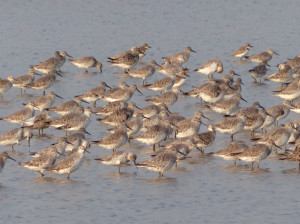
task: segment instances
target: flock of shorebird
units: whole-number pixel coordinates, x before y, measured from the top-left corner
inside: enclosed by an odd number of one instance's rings
[[[250,108],[239,108],[240,100],[244,100],[241,94],[241,88],[243,84],[241,77],[234,79],[238,74],[231,69],[219,79],[213,78],[214,73],[223,73],[223,62],[217,58],[209,60],[193,71],[208,76],[208,80],[204,84],[194,87],[190,92],[183,92],[180,87],[191,73],[189,69],[182,67],[182,64],[188,61],[191,52],[197,53],[190,47],[186,47],[183,52],[167,57],[163,57],[164,63],[159,66],[154,60],[147,63],[141,62],[141,58],[145,56],[150,46],[146,43],[139,47],[132,47],[130,50],[108,58],[110,65],[120,68],[127,75],[134,78],[142,79],[142,87],[161,94],[145,99],[150,105],[140,109],[135,102],[128,102],[136,91],[142,94],[136,85],[129,85],[123,81],[119,83],[118,87],[111,88],[104,82],[100,82],[98,86],[59,105],[52,107],[55,97],[61,97],[53,92],[44,93],[55,81],[57,75],[61,76],[60,70],[66,61],[66,57],[73,58],[65,51],[55,52],[53,57],[37,65],[32,65],[27,75],[16,77],[11,76],[0,80],[0,92],[3,100],[3,94],[12,87],[19,88],[24,95],[28,89],[42,90],[44,94],[25,104],[23,109],[0,119],[4,121],[20,124],[20,128],[13,129],[0,136],[0,145],[11,146],[12,151],[5,151],[0,154],[0,172],[3,168],[7,159],[15,160],[11,155],[15,144],[19,144],[26,138],[30,147],[30,140],[33,136],[33,130],[38,130],[38,135],[45,129],[51,127],[65,131],[66,135],[59,138],[57,142],[39,152],[31,153],[34,158],[27,162],[19,162],[20,166],[37,171],[43,176],[45,171],[69,175],[79,168],[84,158],[84,154],[91,145],[114,151],[110,156],[94,159],[103,164],[117,166],[119,171],[122,166],[127,166],[129,162],[133,162],[136,167],[143,167],[152,171],[159,172],[159,176],[176,165],[178,160],[184,160],[192,150],[199,150],[202,154],[218,156],[226,160],[240,160],[251,163],[251,171],[255,162],[259,169],[259,162],[269,156],[274,147],[279,159],[299,162],[300,169],[299,120],[295,120],[282,126],[278,126],[278,121],[287,117],[291,110],[300,114],[300,103],[292,102],[300,96],[300,55],[283,63],[278,65],[279,71],[264,79],[282,84],[282,89],[274,91],[274,95],[284,99],[283,103],[266,109],[258,102],[254,102]],[[205,124],[202,119],[211,120],[203,114],[203,110],[195,111],[194,116],[190,118],[184,117],[177,113],[172,113],[168,108],[177,102],[179,94],[185,97],[198,98],[206,109],[224,115],[223,120],[214,124]],[[262,78],[266,75],[268,63],[276,52],[271,49],[261,53],[247,56],[251,45],[247,43],[238,49],[230,56],[254,62],[259,64],[249,71],[255,82],[262,82]],[[103,116],[97,119],[100,123],[110,126],[108,136],[94,142],[85,137],[91,114]],[[153,146],[153,152],[149,160],[137,162],[137,155],[130,151],[118,150],[125,144],[134,140],[144,144]],[[222,150],[205,154],[203,149],[213,144],[217,132],[231,135],[231,142]],[[71,64],[84,69],[87,74],[89,69],[94,67],[102,71],[102,64],[93,57],[82,58],[69,60]],[[252,140],[257,143],[250,147],[243,142],[234,140],[234,135],[243,131],[250,131]],[[167,75],[151,84],[147,84],[147,79],[156,72]],[[285,150],[278,153],[277,149],[293,143],[296,147],[292,150]],[[199,133],[201,124],[208,126],[208,132]],[[105,101],[107,105],[100,107],[95,106],[98,100]],[[84,108],[80,104],[92,102],[94,106]],[[52,114],[62,115],[54,120]],[[41,111],[35,117],[35,111]],[[35,80],[36,75],[42,76]],[[159,145],[165,141],[164,146]]]

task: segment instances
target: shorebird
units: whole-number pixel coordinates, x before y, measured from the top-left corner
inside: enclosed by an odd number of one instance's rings
[[[167,138],[174,128],[176,131],[176,126],[168,120],[163,120],[159,122],[159,124],[151,126],[143,133],[139,135],[135,136],[132,137],[132,139],[146,144],[149,145],[153,145],[153,151],[155,151],[155,144],[158,144]]]
[[[176,76],[174,75],[171,77],[166,77],[159,80],[151,84],[145,85],[143,86],[147,89],[151,89],[150,90],[161,92],[159,93],[165,92],[173,87],[173,84],[174,86]]]
[[[165,110],[161,111],[157,114],[155,114],[151,116],[145,116],[149,118],[148,119],[144,119],[143,124],[141,128],[141,132],[144,132],[151,127],[155,125],[158,125],[160,121],[167,118],[168,116],[168,115],[167,111],[163,111]]]
[[[299,168],[298,168],[300,172],[300,149],[299,145],[292,151],[293,152],[283,156],[281,156],[280,160],[285,160],[295,162],[299,162]]]
[[[126,151],[117,151],[119,152],[115,152],[111,155],[103,158],[96,158],[95,160],[100,163],[107,165],[114,166],[118,166],[118,171],[120,174],[120,171],[121,167],[126,166],[128,166],[128,162],[132,161],[136,166],[136,161],[137,157],[134,153]]]
[[[278,126],[278,121],[283,119],[287,117],[290,112],[291,104],[289,101],[285,100],[282,104],[276,105],[271,107],[267,109],[267,113],[271,115],[274,119],[275,117],[276,124],[274,125]],[[274,123],[274,122],[270,124],[270,125]],[[269,115],[268,117],[270,117]]]
[[[257,79],[259,78],[259,83],[261,83],[261,79],[265,74],[266,76],[267,70],[266,65],[267,67],[267,62],[262,62],[260,65],[256,66],[253,68],[249,70],[249,72],[252,77],[255,81],[253,82],[257,83]]]
[[[123,90],[128,89],[129,85],[125,82],[123,81],[119,83],[118,87],[113,88],[109,89],[105,92],[105,95],[114,95],[115,93],[116,92],[121,90],[121,89]]]
[[[263,124],[265,120],[266,115],[272,116],[271,115],[267,113],[265,109],[263,107],[257,114],[253,114],[253,115],[247,117],[246,122],[244,128],[244,130],[248,130],[251,131],[251,136],[254,136],[254,130],[260,128]]]
[[[232,99],[227,100],[223,100],[215,104],[209,105],[207,105],[209,108],[217,113],[228,115],[235,111],[239,108],[240,99],[245,100],[243,101],[247,102],[240,94],[236,94]]]
[[[177,130],[176,137],[181,138],[191,136],[198,133],[201,124],[205,124],[201,121],[201,118],[205,118],[208,119],[206,116],[205,117],[201,111],[197,111],[193,114],[195,115],[191,118],[187,118],[179,121],[175,123]]]
[[[93,141],[93,145],[94,144],[98,146],[109,150],[113,150],[114,152],[120,147],[126,143],[127,143],[128,139],[127,130],[127,125],[125,124],[123,124],[122,128],[121,128],[117,130],[112,134],[98,141]]]
[[[58,153],[54,147],[53,148],[42,155],[30,161],[26,162],[20,162],[19,165],[23,167],[27,168],[31,170],[34,170],[41,174],[42,178],[44,175],[44,171],[50,168],[54,165],[57,158]]]
[[[54,57],[50,58],[45,61],[40,63],[41,64],[36,65],[32,65],[31,68],[35,69],[34,70],[44,74],[48,74],[52,72],[55,72],[58,68],[58,66],[60,58],[60,54],[57,50],[56,52],[55,50]]]
[[[237,78],[237,79],[234,85],[230,86],[230,88],[227,88],[227,89],[223,98],[224,99],[226,100],[231,99],[236,95],[241,93],[241,85],[244,85],[241,79],[242,78]]]
[[[56,158],[57,158],[61,155],[62,157],[65,151],[66,145],[66,137],[60,137],[57,142],[52,144],[46,148],[39,152],[30,152],[30,154],[31,156],[36,158],[45,156],[49,155],[49,153],[57,153]],[[52,167],[54,165],[53,163]],[[54,155],[56,154],[52,154]]]
[[[163,105],[149,105],[139,110],[134,112],[134,117],[137,114],[141,112],[144,116],[149,118],[150,117],[154,115],[158,114],[162,111],[166,111],[170,112],[166,106],[162,104]]]
[[[138,49],[139,49],[139,60],[141,63],[142,56],[143,58],[146,54],[148,49],[151,48],[147,43],[142,44]]]
[[[200,98],[205,102],[212,104],[214,104],[220,102],[224,97],[226,93],[226,92],[230,87],[228,83],[222,83],[224,84],[216,85],[217,84],[209,85],[203,85],[203,87],[198,89],[198,93]]]
[[[80,131],[74,133],[70,135],[65,138],[66,139],[66,143],[65,152],[69,152],[71,153],[81,145],[84,145],[86,147],[88,147],[89,146],[84,144],[86,143],[83,142],[88,141],[85,138],[85,134],[89,134],[90,135],[85,129],[86,128],[82,128],[78,130]]]
[[[300,54],[297,55],[297,56],[293,58],[288,60],[287,63],[288,65],[292,67],[293,70],[295,70],[300,67]]]
[[[16,161],[16,160],[9,156],[8,152],[4,151],[5,152],[1,152],[0,155],[0,173],[1,173],[5,165],[7,159],[12,159],[10,160]]]
[[[267,62],[271,60],[272,59],[272,55],[274,54],[278,55],[273,49],[269,49],[265,52],[264,52],[256,54],[250,56],[246,56],[243,58],[245,58],[252,61],[252,62],[261,63]]]
[[[230,55],[229,56],[240,58],[240,60],[247,55],[250,49],[250,47],[254,47],[252,46],[248,43],[247,43],[245,44],[239,48],[233,53]]]
[[[107,91],[101,96],[101,100],[108,102],[122,101],[126,102],[131,99],[131,98],[136,90],[137,91],[141,94],[143,95],[137,87],[136,85],[131,85],[129,88],[125,89],[119,89],[115,91],[112,93],[108,93],[108,91]]]
[[[147,99],[146,101],[155,105],[165,105],[167,108],[172,105],[176,102],[178,98],[178,94],[183,92],[180,89],[180,87],[173,87],[172,90],[163,94],[161,94],[152,99]]]
[[[168,57],[165,57],[162,59],[166,60],[164,59],[169,59],[171,63],[177,65],[181,66],[184,63],[188,61],[190,55],[190,51],[191,52],[197,53],[189,46],[184,49],[184,52],[181,52]]]
[[[290,84],[285,88],[282,90],[277,91],[273,91],[275,96],[277,96],[285,100],[287,100],[293,102],[293,100],[298,98],[299,96],[300,98],[300,79],[299,79],[294,82]]]
[[[67,57],[73,58],[73,57],[69,55],[66,51],[62,51],[60,52],[59,61],[57,67],[60,72],[61,72],[61,69],[60,68],[64,65],[66,61],[66,57],[69,56]]]
[[[187,77],[189,77],[189,75],[187,75],[187,72],[183,71],[178,74],[177,75],[175,78],[175,81],[173,85],[175,87],[177,86],[178,87],[182,86],[185,82]]]
[[[238,158],[234,155],[237,155],[243,152],[247,149],[249,148],[245,143],[241,142],[231,142],[229,145],[222,149],[216,152],[211,153],[213,154],[213,155],[221,158],[225,160],[234,160],[234,165],[236,165],[236,161]]]
[[[125,102],[121,101],[114,101],[116,102],[111,102],[105,106],[101,107],[97,107],[97,108],[93,110],[93,113],[99,115],[104,115],[106,116],[114,112],[123,108],[127,107],[129,105]]]
[[[94,57],[82,57],[77,59],[69,60],[70,63],[80,68],[84,68],[85,69],[85,73],[88,73],[88,69],[92,67],[95,67],[100,70],[101,73],[102,71],[102,67],[103,67],[101,63],[97,61]]]
[[[236,115],[238,116],[232,117],[230,117],[226,118],[222,121],[214,126],[216,131],[218,131],[222,133],[229,134],[231,135],[231,139],[233,142],[233,138],[234,134],[238,133],[243,130],[244,127],[246,122],[246,118],[244,114],[240,113]]]
[[[203,154],[204,152],[204,148],[205,148],[213,144],[214,141],[216,136],[216,131],[213,125],[209,125],[208,127],[208,131],[206,132],[196,134],[192,136],[191,136],[196,145]]]
[[[168,144],[164,146],[164,150],[168,149],[169,148],[174,148],[179,151],[181,155],[178,155],[177,153],[177,159],[175,165],[176,168],[179,160],[183,160],[186,159],[188,154],[196,149],[198,149],[199,150],[194,140],[189,137],[186,137],[184,138],[177,139]],[[162,151],[158,152],[161,153]]]
[[[149,160],[144,161],[136,164],[137,167],[143,167],[147,169],[155,172],[159,172],[159,177],[162,177],[164,172],[165,172],[169,170],[173,167],[176,162],[177,158],[178,148],[176,147],[172,147],[168,148],[164,151],[158,154]]]
[[[296,113],[300,113],[300,102],[294,103],[290,103],[289,101],[290,109],[290,110]]]
[[[12,87],[14,78],[13,76],[8,76],[7,79],[1,79],[0,77],[0,90],[1,98],[3,101],[4,96],[4,92],[7,92]]]
[[[148,119],[150,118],[145,117],[141,112],[136,115],[135,119],[133,119],[126,123],[128,128],[127,127],[128,142],[130,142],[130,137],[135,134],[139,132],[139,131],[143,125],[143,120],[144,118]],[[115,127],[117,128],[109,129],[110,134],[115,132],[122,127]]]
[[[14,149],[14,145],[17,144],[21,144],[22,141],[26,138],[27,138],[29,147],[30,147],[30,140],[32,137],[33,136],[31,132],[29,131],[24,130],[24,128],[16,128],[9,131],[8,131],[1,136],[0,137],[0,145],[9,146],[13,147],[12,148],[13,151]]]
[[[39,75],[37,72],[36,74],[33,68],[30,68],[28,73],[25,75],[17,77],[14,77],[13,82],[13,87],[18,88],[21,90],[21,95],[26,93],[26,86],[30,84],[34,81],[35,77],[35,75]]]
[[[49,128],[50,125],[48,124],[52,121],[52,117],[47,113],[49,112],[41,112],[40,114],[36,115],[37,116],[31,118],[24,121],[24,124],[27,126],[24,126],[24,128],[34,130],[38,130],[40,135],[41,131],[43,135],[43,130]]]
[[[132,70],[128,72],[128,75],[134,78],[139,78],[143,79],[143,85],[146,85],[146,79],[154,74],[155,70],[155,65],[160,66],[153,60],[149,62],[148,65],[146,65],[142,67]]]
[[[172,77],[175,75],[179,75],[180,73],[187,72],[188,70],[187,68],[183,68],[179,65],[178,64],[174,64],[167,58],[163,58],[165,62],[163,64],[156,68],[156,71],[166,75]]]
[[[280,64],[279,66],[279,70],[278,72],[273,74],[266,78],[264,79],[267,80],[272,81],[277,83],[281,83],[282,85],[282,86],[286,83],[290,82],[292,79],[293,70],[292,70],[291,66],[290,66],[286,64]]]
[[[76,152],[75,152],[71,154],[65,158],[61,160],[54,166],[48,169],[47,170],[47,171],[51,171],[55,173],[62,174],[68,174],[67,179],[70,179],[70,174],[78,169],[81,165],[83,161],[84,155],[85,150],[86,152],[86,148],[83,146],[79,146]]]
[[[48,74],[42,77],[27,85],[26,84],[26,88],[29,88],[37,90],[43,90],[43,95],[45,95],[45,90],[50,87],[51,87],[53,83],[56,79],[56,75],[62,76],[60,74],[55,71],[53,71]]]
[[[85,128],[88,126],[90,119],[91,109],[92,108],[88,107],[84,109],[84,111],[83,115],[79,116],[76,116],[72,119],[66,124],[62,126],[57,128],[59,130],[65,130],[67,135],[67,132],[76,132],[80,130],[81,128]]]
[[[238,111],[237,114],[242,114],[247,116],[251,116],[257,114],[259,112],[259,108],[265,108],[263,107],[258,103],[260,102],[254,102],[251,106],[251,107],[244,108]]]
[[[74,119],[81,116],[83,114],[84,110],[84,108],[82,107],[78,107],[75,111],[62,116],[61,117],[56,119],[49,123],[50,126],[53,127],[57,128],[62,127],[66,125]]]
[[[34,116],[35,112],[33,103],[27,103],[25,106],[25,108],[16,112],[5,117],[0,118],[0,120],[9,121],[7,122],[22,124],[24,123],[24,121]]]
[[[51,107],[54,102],[54,97],[57,97],[63,99],[63,98],[53,92],[49,92],[46,96],[40,96],[35,99],[35,100],[30,102],[24,105],[31,104],[32,104],[35,110],[44,111],[46,109]]]
[[[65,115],[76,111],[77,108],[80,107],[80,103],[82,102],[86,102],[80,97],[74,97],[74,99],[63,103],[55,107],[47,108],[44,110],[48,111],[56,113],[56,114]]]
[[[212,59],[206,62],[200,67],[194,70],[195,71],[203,74],[208,76],[209,78],[212,77],[215,72],[220,73],[224,72],[223,71],[223,63],[218,59]]]
[[[239,77],[241,76],[232,70],[229,70],[227,74],[222,76],[220,79],[214,79],[212,78],[207,81],[212,84],[217,84],[219,85],[225,83],[230,83],[228,84],[232,85],[234,81],[234,76],[239,76]]]
[[[125,107],[114,112],[110,114],[103,118],[99,118],[97,119],[99,122],[107,124],[111,126],[118,126],[123,124],[133,116],[133,109],[136,108],[141,109],[133,102],[132,102],[128,104],[128,107]]]
[[[105,83],[107,82],[100,82],[97,87],[94,88],[88,91],[87,92],[77,96],[75,97],[78,97],[85,101],[89,102],[93,102],[93,106],[97,107],[96,106],[96,104],[97,100],[101,99],[101,96],[105,93],[106,89],[106,87],[111,88]]]
[[[288,141],[294,129],[296,129],[295,125],[292,123],[287,123],[282,127],[276,128],[269,133],[266,134],[266,135],[259,138],[253,139],[255,142],[260,143],[265,143],[269,141],[273,141],[276,147],[280,147],[284,146]],[[277,148],[276,148],[275,152],[277,153]]]
[[[253,170],[253,165],[255,161],[257,164],[257,168],[259,168],[259,162],[262,160],[266,159],[270,154],[272,150],[272,146],[276,144],[272,141],[269,141],[263,144],[256,144],[251,147],[247,148],[247,149],[240,153],[235,154],[235,157],[239,159],[240,160],[247,162],[251,162],[251,170]]]
[[[110,57],[108,58],[111,66],[115,66],[120,68],[121,69],[126,73],[128,73],[128,71],[138,63],[139,59],[139,50],[137,47],[133,46],[130,51],[129,51],[122,53],[119,54],[113,57]]]

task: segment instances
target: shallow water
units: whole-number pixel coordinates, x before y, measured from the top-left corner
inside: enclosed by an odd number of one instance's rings
[[[82,75],[83,71],[67,63],[62,68],[64,78],[59,77],[57,83],[48,89],[65,98],[54,101],[56,105],[94,87],[101,81],[105,81],[111,86],[116,86],[122,79],[118,78],[120,70],[108,66],[106,58],[145,42],[152,47],[142,61],[155,60],[162,64],[161,57],[182,51],[186,46],[191,46],[198,54],[191,53],[189,62],[183,65],[193,70],[209,59],[217,57],[224,62],[224,72],[233,69],[242,76],[244,84],[242,94],[248,103],[243,102],[240,106],[247,106],[256,100],[266,107],[281,103],[282,99],[271,96],[275,85],[269,82],[256,86],[247,71],[255,65],[251,63],[240,63],[235,59],[227,56],[247,41],[254,46],[250,53],[255,53],[272,48],[281,55],[272,58],[269,74],[276,71],[275,65],[299,54],[299,15],[300,6],[297,1],[224,1],[143,1],[76,1],[7,1],[1,4],[0,12],[1,42],[0,64],[1,78],[5,78],[11,74],[18,76],[25,74],[30,66],[51,57],[55,50],[65,50],[74,57],[95,56],[104,66],[103,73],[98,73],[94,68],[88,75]],[[261,169],[251,172],[248,165],[242,163],[232,167],[232,163],[208,156],[202,157],[196,152],[192,154],[192,158],[179,163],[179,167],[166,173],[164,178],[159,179],[155,173],[132,166],[123,169],[121,174],[117,174],[117,168],[97,164],[93,159],[102,154],[110,154],[107,150],[92,146],[81,168],[71,175],[71,180],[65,180],[65,175],[46,174],[46,178],[40,178],[37,173],[18,166],[12,161],[8,160],[5,168],[1,174],[0,187],[1,218],[3,223],[121,223],[156,223],[299,223],[299,179],[298,164],[281,161],[272,156],[260,163]],[[4,102],[0,103],[1,117],[21,109],[24,102],[28,102],[41,93],[33,90],[27,90],[28,95],[21,97],[19,90],[14,88],[5,94]],[[46,137],[33,138],[30,150],[25,141],[15,149],[25,154],[13,156],[19,161],[29,161],[28,151],[40,151],[58,139],[64,132],[48,129]],[[188,117],[201,108],[197,99],[181,98],[169,109]],[[100,139],[107,135],[105,127],[98,124],[94,115],[87,130],[92,140]],[[136,142],[126,145],[121,149],[133,149],[138,155],[138,161],[146,160],[149,147]],[[182,88],[185,92],[190,90],[192,85],[197,85],[207,77],[192,72]],[[206,152],[218,151],[229,140],[229,136],[218,134],[216,141]],[[132,98],[140,108],[147,105],[144,100],[155,93],[141,89],[144,95],[136,94]],[[0,134],[19,126],[1,121]],[[237,136],[250,144],[248,133],[242,133]],[[297,114],[292,113],[281,123],[298,118]],[[141,80],[125,79],[130,84],[141,85]],[[163,76],[157,73],[147,81],[152,82]],[[213,119],[221,119],[221,116],[206,112]],[[10,147],[0,146],[2,152]],[[98,100],[97,106],[105,104]],[[201,126],[201,132],[206,130]]]

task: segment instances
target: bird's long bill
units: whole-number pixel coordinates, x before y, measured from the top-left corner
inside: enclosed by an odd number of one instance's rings
[[[88,104],[88,102],[84,100],[81,98],[80,97],[80,101]]]
[[[233,71],[233,75],[237,76],[241,76],[240,75],[234,72]]]
[[[241,95],[241,98],[239,99],[241,99],[245,102],[247,102]]]
[[[140,107],[136,106],[135,106],[137,109],[142,110]]]
[[[210,121],[210,119],[202,114],[202,117]]]
[[[72,145],[72,146],[74,145],[70,142],[66,140],[66,143]]]
[[[15,161],[17,161],[11,157],[7,155],[7,158],[12,160]]]
[[[71,55],[67,54],[66,54],[68,57],[73,58]]]
[[[276,142],[272,141],[272,144],[276,147],[282,149],[281,147],[274,143]]]
[[[142,95],[144,94],[137,88],[136,87],[136,91],[137,91]]]
[[[112,88],[105,83],[105,87],[109,88],[110,89]]]
[[[265,109],[264,107],[259,104],[259,106],[260,108]]]
[[[142,117],[146,119],[150,120],[150,118],[145,116],[142,114]]]
[[[41,74],[34,72],[35,75],[42,76]]]
[[[185,156],[187,156],[187,155],[177,149],[176,151],[181,154]]]
[[[62,97],[56,94],[54,95],[57,97],[63,99]]]
[[[55,151],[56,153],[62,156],[66,156],[64,154],[59,152],[56,150]]]
[[[274,51],[274,55],[275,54],[279,56],[279,54]]]
[[[272,115],[267,112],[265,112],[266,114],[267,115],[271,117],[273,117],[273,115]]]
[[[56,74],[62,77],[64,76],[62,75],[58,72],[56,70]]]
[[[208,126],[208,125],[201,121],[200,122],[200,123],[206,126],[207,128]]]
[[[125,124],[128,129],[132,130],[132,128],[131,128],[126,124]]]
[[[28,145],[30,148],[30,145],[31,137],[29,137],[27,141],[28,141]]]
[[[84,132],[89,135],[91,135],[91,134],[84,129]]]
[[[206,144],[210,143],[208,142],[203,138],[202,137],[200,134],[199,137],[205,144]]]

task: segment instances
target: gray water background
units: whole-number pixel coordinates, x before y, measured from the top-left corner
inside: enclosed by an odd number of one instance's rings
[[[256,100],[266,107],[282,103],[281,99],[271,95],[276,85],[269,82],[262,85],[254,85],[247,71],[255,65],[251,63],[239,64],[236,59],[227,56],[247,41],[254,46],[250,53],[256,53],[272,48],[281,55],[272,58],[269,74],[277,70],[274,66],[300,53],[299,42],[299,18],[300,5],[298,1],[275,1],[271,0],[259,1],[169,1],[87,1],[75,0],[71,1],[2,1],[0,9],[0,77],[4,78],[12,74],[16,76],[25,74],[31,64],[36,64],[52,56],[55,50],[65,50],[74,57],[94,56],[105,65],[102,74],[93,69],[89,75],[82,75],[81,70],[67,63],[63,66],[64,76],[50,89],[65,99],[56,99],[55,106],[94,87],[101,81],[105,81],[111,86],[117,86],[121,80],[118,76],[119,70],[109,66],[105,58],[146,42],[152,47],[143,61],[155,60],[162,64],[161,56],[168,56],[181,51],[188,45],[198,52],[191,55],[189,62],[184,65],[192,70],[198,67],[206,60],[217,57],[224,62],[224,73],[231,69],[242,75],[244,84],[242,94],[248,103],[241,102],[241,106],[248,106]],[[192,153],[193,158],[179,164],[179,168],[167,172],[164,179],[158,179],[157,174],[143,169],[136,170],[133,166],[123,169],[123,173],[119,175],[116,168],[97,164],[93,159],[103,154],[110,154],[108,150],[92,146],[91,153],[86,155],[86,160],[80,169],[71,175],[71,181],[65,181],[66,175],[46,174],[47,178],[40,178],[37,173],[18,166],[12,161],[8,161],[0,177],[0,211],[1,223],[200,223],[299,223],[300,195],[298,164],[278,160],[272,156],[261,162],[261,169],[253,172],[245,171],[250,167],[243,164],[234,168],[228,161],[210,157],[199,157],[199,153]],[[22,103],[29,101],[41,93],[32,89],[26,92],[32,95],[21,96],[18,89],[11,88],[5,95],[5,101],[0,103],[1,118],[23,108]],[[29,161],[28,151],[39,151],[53,143],[65,133],[51,129],[47,129],[48,137],[34,138],[30,150],[25,142],[15,148],[25,155],[15,155],[18,161]],[[181,98],[169,109],[188,117],[201,108],[197,99]],[[138,155],[138,162],[148,158],[149,147],[136,142],[125,145],[122,149],[134,150]],[[107,135],[106,128],[95,122],[96,117],[92,115],[92,121],[87,130],[92,133],[91,140],[100,139]],[[185,91],[191,90],[193,85],[199,85],[206,77],[192,72],[190,77],[182,88]],[[220,150],[229,140],[228,136],[217,133],[217,140],[205,151],[210,152]],[[144,96],[137,94],[131,99],[141,107],[146,106],[145,99],[156,93],[142,89]],[[1,120],[0,134],[18,126]],[[239,140],[244,140],[250,145],[248,133],[238,135]],[[292,113],[281,123],[298,118],[297,114]],[[152,82],[164,76],[157,73],[147,81]],[[141,80],[123,79],[130,84],[141,84]],[[213,119],[220,119],[220,116],[206,112]],[[2,152],[10,147],[0,146]],[[205,127],[201,127],[200,132],[206,131]],[[105,103],[98,101],[99,106]]]

